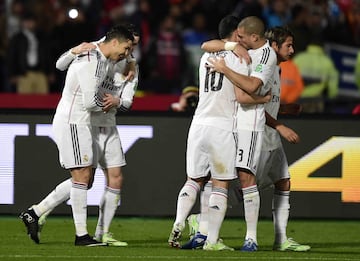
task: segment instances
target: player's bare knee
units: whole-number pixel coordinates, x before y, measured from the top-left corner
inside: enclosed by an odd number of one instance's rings
[[[281,179],[279,180],[274,184],[276,189],[282,191],[289,191],[290,189],[290,179],[288,178],[284,179]]]
[[[251,186],[256,185],[256,178],[254,174],[252,174],[249,170],[245,169],[238,169],[238,175],[240,183],[242,188],[245,188]]]

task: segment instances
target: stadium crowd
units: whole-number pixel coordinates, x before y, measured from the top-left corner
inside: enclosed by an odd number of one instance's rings
[[[202,42],[217,37],[217,26],[222,17],[230,13],[241,18],[252,14],[262,18],[268,28],[275,26],[289,26],[295,36],[295,56],[306,51],[309,45],[316,44],[321,51],[324,43],[340,44],[356,48],[360,47],[360,0],[354,0],[225,0],[221,1],[211,0],[7,0],[0,3],[0,31],[3,36],[0,41],[0,92],[41,93],[60,93],[65,74],[56,70],[55,61],[65,51],[82,42],[100,39],[112,25],[124,22],[133,23],[138,29],[142,39],[134,55],[140,65],[140,75],[138,91],[144,93],[153,93],[180,94],[185,87],[198,85],[198,71],[197,66],[202,52],[200,48]],[[36,82],[40,82],[41,76],[44,84],[41,88],[35,89],[18,88],[20,77],[29,71],[35,71]],[[337,99],[337,83],[329,91],[326,83],[320,94],[320,99]],[[33,33],[20,34],[24,29]],[[309,81],[304,78],[304,90]],[[24,60],[31,61],[31,64],[24,64]],[[24,51],[28,47],[32,52]]]

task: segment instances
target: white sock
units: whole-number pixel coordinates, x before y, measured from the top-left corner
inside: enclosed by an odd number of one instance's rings
[[[185,227],[185,221],[195,203],[197,195],[200,189],[199,185],[194,181],[188,179],[180,191],[178,196],[177,205],[177,209],[176,218],[174,224],[179,224],[183,227]]]
[[[104,213],[105,195],[105,191],[106,191],[105,189],[100,200],[99,207],[98,221],[97,224],[95,232],[95,237],[101,239],[103,234],[104,234],[103,230],[104,222],[104,218],[103,211]]]
[[[209,211],[208,232],[207,241],[212,244],[213,244],[217,243],[221,226],[224,219],[227,208],[227,193],[228,193],[227,189],[216,187],[214,187],[210,196],[209,201]]]
[[[76,234],[78,236],[82,236],[88,234],[87,227],[87,191],[88,187],[87,184],[73,182],[71,189],[70,194],[71,205],[75,228]]]
[[[72,185],[71,178],[70,178],[57,185],[55,189],[50,193],[38,204],[33,206],[33,208],[37,216],[39,217],[43,215],[49,215],[50,213],[54,208],[70,198],[70,192]]]
[[[209,203],[209,199],[211,194],[212,188],[212,181],[211,183],[210,181],[206,183],[203,190],[200,195],[200,212],[199,227],[198,231],[203,235],[207,235],[208,231],[208,219]]]
[[[273,217],[275,236],[275,244],[281,244],[286,241],[287,237],[286,233],[286,229],[288,221],[290,209],[289,199],[290,195],[290,191],[283,191],[275,190],[274,193],[272,205],[273,213]]]
[[[242,188],[244,201],[244,208],[245,218],[247,229],[245,239],[251,238],[252,239],[257,243],[257,226],[259,213],[260,203],[260,198],[259,193],[257,189],[257,185],[253,185],[246,188]]]
[[[102,215],[103,213],[102,221],[103,219],[103,233],[107,233],[109,232],[109,228],[114,216],[120,200],[120,189],[115,189],[108,187],[106,187],[104,193],[104,201]]]

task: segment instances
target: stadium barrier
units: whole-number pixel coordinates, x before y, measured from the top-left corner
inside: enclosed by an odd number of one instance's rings
[[[360,218],[360,122],[358,117],[350,116],[334,116],[330,119],[326,117],[303,115],[296,118],[282,118],[283,122],[297,131],[301,137],[301,143],[295,145],[284,142],[292,176],[291,208],[291,217],[300,218],[342,218],[347,219]],[[117,117],[118,127],[126,155],[127,165],[124,169],[125,176],[121,205],[116,215],[129,216],[174,216],[178,191],[186,180],[185,165],[186,139],[191,116],[173,113],[143,113],[127,113]],[[51,123],[53,111],[0,111],[0,214],[16,214],[33,204],[38,202],[52,190],[60,182],[69,178],[69,174],[59,166],[56,146],[52,138]],[[94,186],[89,192],[88,202],[90,215],[97,215],[97,207],[104,184],[103,175],[99,169],[96,174]],[[229,193],[229,201],[228,216],[243,216],[243,207],[236,194],[237,182],[233,181]],[[261,217],[271,217],[271,206],[272,190],[261,191]],[[53,213],[68,215],[72,212],[69,205],[65,201]],[[198,210],[198,202],[194,210]]]

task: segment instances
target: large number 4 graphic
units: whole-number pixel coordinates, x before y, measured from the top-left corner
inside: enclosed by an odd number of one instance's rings
[[[293,191],[337,192],[341,192],[342,200],[344,202],[360,202],[360,176],[359,172],[360,164],[360,138],[352,137],[333,137],[292,164],[289,170],[291,174],[292,186]],[[308,177],[318,169],[326,164],[340,154],[342,155],[341,177]]]

